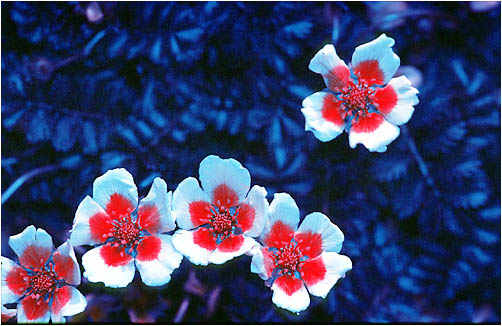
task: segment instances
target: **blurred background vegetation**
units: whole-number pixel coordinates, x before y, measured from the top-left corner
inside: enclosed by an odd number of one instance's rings
[[[323,300],[312,297],[310,309],[297,316],[272,305],[271,292],[256,275],[249,272],[250,257],[244,256],[219,266],[197,267],[184,260],[168,285],[158,288],[145,287],[137,277],[127,289],[109,289],[83,280],[80,289],[88,299],[87,311],[70,318],[70,322],[242,323],[421,322],[500,323],[500,6],[498,2],[421,3],[405,2],[334,3],[328,2],[226,3],[2,2],[2,186],[2,255],[15,258],[7,243],[9,236],[20,232],[29,224],[44,228],[52,235],[56,246],[67,239],[77,205],[92,191],[92,181],[108,169],[125,166],[134,176],[141,195],[145,196],[155,176],[162,176],[172,191],[187,176],[198,176],[198,163],[209,154],[235,158],[250,170],[253,184],[266,186],[271,200],[274,192],[289,192],[296,200],[303,216],[315,210],[327,214],[346,234],[342,253],[352,258],[354,267]],[[403,63],[397,74],[406,74],[420,92],[415,114],[385,154],[370,153],[361,146],[351,151],[346,134],[324,144],[304,131],[304,119],[300,111],[303,98],[325,87],[321,77],[307,70],[310,59],[326,43],[334,43],[338,53],[348,64],[354,48],[384,32],[397,41],[394,49]],[[79,259],[86,248],[76,248]]]

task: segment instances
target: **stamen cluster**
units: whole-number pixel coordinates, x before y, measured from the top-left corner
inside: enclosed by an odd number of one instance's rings
[[[218,208],[214,206],[210,207],[212,208],[207,207],[206,210],[208,210],[207,221],[207,225],[202,229],[212,231],[214,237],[218,238],[219,240],[223,240],[228,237],[233,237],[236,229],[240,227],[237,218],[240,208],[236,207],[232,213],[231,209],[222,206]]]
[[[352,81],[350,81],[348,86],[338,89],[340,92],[338,96],[340,100],[343,104],[345,111],[342,112],[342,118],[344,119],[348,116],[354,116],[355,120],[362,116],[366,116],[369,110],[374,104],[374,100],[373,100],[376,90],[368,85],[367,83],[358,81],[355,83]]]
[[[109,238],[107,244],[114,247],[135,248],[141,240],[145,237],[143,234],[143,229],[138,220],[133,221],[133,220],[130,214],[126,214],[119,217],[108,222],[112,225],[111,231],[103,237]]]
[[[40,268],[36,268],[32,270],[28,270],[27,275],[23,279],[29,285],[25,290],[24,297],[30,297],[33,299],[37,299],[43,297],[45,302],[49,303],[55,293],[59,291],[59,286],[64,280],[56,274],[53,270],[53,266],[52,262],[48,262],[47,267]],[[36,303],[41,305],[41,300]]]

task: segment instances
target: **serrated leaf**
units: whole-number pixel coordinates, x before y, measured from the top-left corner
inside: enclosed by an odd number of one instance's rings
[[[405,159],[386,157],[386,158],[375,160],[371,169],[374,176],[376,180],[385,182],[394,181],[399,179],[407,173],[410,160],[406,158]]]
[[[481,161],[477,160],[470,160],[457,165],[455,169],[457,173],[458,173],[465,177],[474,176],[479,173],[481,165]]]
[[[418,208],[422,205],[423,198],[424,184],[422,181],[417,181],[411,185],[411,187],[407,185],[403,185],[396,190],[397,192],[390,202],[394,212],[395,212],[400,219],[404,219],[409,217],[416,212]]]

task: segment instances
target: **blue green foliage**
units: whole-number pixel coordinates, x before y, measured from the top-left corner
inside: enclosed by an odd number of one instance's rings
[[[80,290],[90,296],[87,310],[69,321],[126,323],[142,320],[161,323],[247,323],[419,322],[432,323],[500,322],[500,9],[497,4],[481,12],[469,3],[222,3],[218,2],[196,3],[99,3],[96,8],[85,2],[52,3],[2,2],[2,201],[2,255],[13,257],[7,245],[8,236],[22,231],[29,223],[46,229],[58,244],[67,238],[78,203],[92,191],[92,181],[111,167],[125,167],[134,175],[141,195],[145,196],[154,177],[162,176],[173,190],[186,176],[197,176],[200,160],[210,154],[235,158],[250,170],[252,182],[266,187],[271,199],[274,192],[288,192],[297,200],[303,216],[315,210],[327,214],[345,233],[344,254],[351,257],[354,267],[323,300],[313,297],[310,308],[297,317],[272,305],[270,289],[249,269],[250,257],[244,256],[220,266],[196,267],[185,260],[166,287],[148,288],[136,280],[128,289],[110,289],[83,280]],[[383,32],[397,40],[395,47],[403,65],[414,67],[420,101],[410,122],[384,154],[370,153],[363,148],[350,149],[345,134],[326,144],[303,130],[305,121],[300,111],[302,98],[325,87],[321,77],[307,70],[310,58],[326,43],[333,42],[341,58],[348,62],[356,45],[370,41]],[[18,189],[8,188],[22,176],[30,176]],[[79,258],[86,248],[76,248]]]

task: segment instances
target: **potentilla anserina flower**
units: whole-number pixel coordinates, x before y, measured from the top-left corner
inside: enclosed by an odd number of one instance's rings
[[[199,186],[197,179],[190,177],[182,181],[174,192],[172,208],[178,225],[182,230],[178,230],[173,236],[173,243],[176,249],[188,258],[193,264],[204,265],[210,263],[221,264],[250,250],[257,242],[252,238],[259,236],[264,226],[264,218],[269,205],[265,197],[267,193],[264,188],[256,185],[249,190],[251,181],[249,172],[236,159],[222,159],[218,156],[210,155],[201,162],[199,170],[199,176],[203,190]]]
[[[277,193],[274,197],[269,209],[263,232],[260,238],[261,245],[255,246],[251,252],[253,256],[251,264],[251,271],[259,275],[273,291],[272,301],[278,306],[296,313],[306,309],[310,303],[309,291],[312,295],[325,298],[338,279],[344,277],[346,272],[352,269],[352,261],[346,256],[338,254],[342,247],[344,236],[340,229],[324,214],[317,212],[311,213],[305,217],[299,228],[299,209],[291,195],[284,193]]]
[[[160,178],[155,178],[147,196],[141,200],[138,207],[138,192],[132,176],[128,171],[122,168],[107,171],[93,182],[93,198],[88,196],[81,202],[76,212],[70,239],[73,245],[98,245],[82,256],[82,263],[85,270],[84,275],[91,282],[102,282],[109,287],[125,287],[133,280],[135,272],[135,264],[139,271],[142,281],[148,286],[159,286],[170,282],[172,272],[179,267],[183,256],[173,248],[170,235],[160,234],[175,229],[175,222],[170,210],[172,192],[168,193],[165,181]]]
[[[408,122],[414,111],[413,105],[418,104],[418,90],[411,86],[411,82],[404,76],[393,78],[400,64],[400,59],[393,51],[394,40],[383,34],[374,40],[356,47],[352,57],[351,69],[339,58],[333,45],[328,43],[314,56],[309,65],[309,69],[322,75],[328,90],[315,93],[304,99],[302,111],[306,120],[306,125],[305,129],[313,132],[316,138],[324,142],[334,139],[345,130],[349,133],[349,143],[351,148],[355,148],[357,144],[361,143],[370,151],[382,152],[386,151],[388,145],[399,136],[400,130],[397,126]]]
[[[9,244],[18,257],[18,263],[2,256],[2,305],[10,303],[19,302],[17,309],[17,323],[48,323],[50,319],[54,323],[60,323],[65,321],[64,316],[71,316],[82,312],[85,308],[87,303],[85,297],[74,287],[80,284],[81,279],[79,266],[76,259],[73,248],[68,241],[54,250],[51,236],[43,229],[37,229],[33,226],[28,226],[22,233],[9,237]],[[2,317],[4,313],[4,307],[2,306]]]

